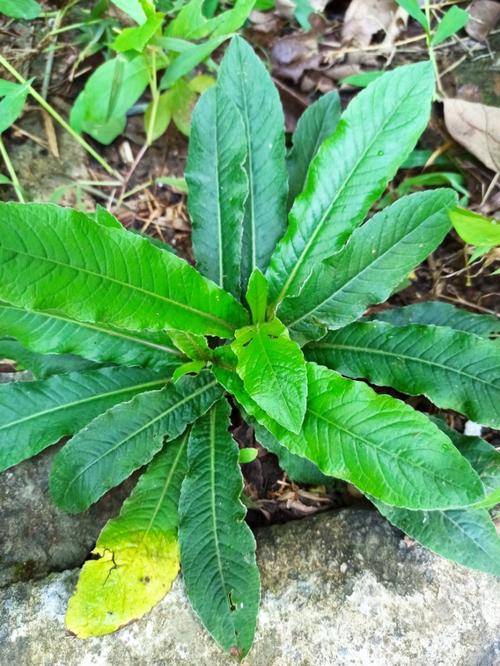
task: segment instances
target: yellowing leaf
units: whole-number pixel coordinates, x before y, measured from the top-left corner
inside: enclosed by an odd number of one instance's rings
[[[168,592],[179,571],[179,550],[177,538],[178,517],[177,510],[180,489],[186,470],[186,445],[188,437],[187,432],[159,453],[142,476],[132,494],[125,503],[119,516],[109,521],[101,533],[93,553],[98,558],[87,561],[82,569],[76,590],[68,605],[66,624],[69,630],[81,638],[111,633],[131,621],[140,617],[153,608]]]

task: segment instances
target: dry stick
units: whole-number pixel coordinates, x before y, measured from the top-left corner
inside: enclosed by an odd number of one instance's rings
[[[25,203],[20,184],[13,166],[9,156],[2,139],[0,134],[0,154],[5,164],[6,168],[8,172],[14,189],[19,202]]]
[[[29,93],[40,105],[44,109],[94,158],[108,173],[114,177],[120,178],[120,176],[96,150],[67,123],[64,119],[25,79],[1,54],[0,56],[0,64],[15,78],[22,84],[26,85]]]

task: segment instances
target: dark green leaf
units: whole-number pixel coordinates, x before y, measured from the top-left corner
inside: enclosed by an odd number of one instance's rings
[[[225,400],[219,402],[193,426],[188,447],[188,473],[183,483],[179,508],[180,520],[179,535],[183,576],[190,602],[209,632],[225,650],[235,649],[243,657],[248,651],[253,641],[259,602],[259,574],[255,559],[255,540],[244,520],[246,511],[239,498],[244,486],[238,463],[238,447],[228,432],[230,408]]]
[[[299,120],[294,134],[292,138],[293,146],[287,158],[288,175],[289,183],[288,209],[290,209],[296,197],[303,189],[310,163],[315,156],[320,146],[334,131],[340,118],[341,110],[339,95],[336,91],[332,91],[322,96],[305,110]]]
[[[284,119],[278,93],[264,65],[245,41],[238,37],[234,37],[221,64],[218,84],[237,106],[243,118],[248,156],[246,166],[249,182],[249,195],[247,199],[243,228],[242,267],[242,290],[246,290],[248,280],[255,266],[265,271],[276,243],[283,233],[286,225],[287,176],[285,160]]]
[[[193,250],[199,271],[238,298],[240,291],[240,272],[242,227],[246,198],[248,194],[248,181],[244,166],[247,154],[244,126],[238,109],[219,87],[212,87],[203,94],[193,112],[187,167],[185,176],[189,190],[188,207],[192,222],[192,236]]]
[[[217,47],[227,40],[227,36],[220,36],[205,41],[200,44],[190,44],[190,48],[183,51],[169,63],[160,83],[161,89],[165,89],[170,87],[182,77],[190,72],[201,63],[207,59]]]
[[[277,456],[281,468],[291,480],[300,483],[311,485],[331,485],[333,481],[332,477],[327,476],[321,472],[315,464],[306,458],[292,453],[284,446],[265,428],[256,422],[252,421],[257,441],[267,450]]]
[[[417,325],[395,327],[383,322],[354,323],[339,331],[330,332],[323,340],[307,346],[306,354],[308,358],[352,377],[363,377],[376,385],[389,386],[411,395],[423,394],[440,407],[459,411],[478,422],[496,427],[500,426],[500,346],[492,341],[482,339],[474,335],[444,327]]]
[[[6,384],[0,386],[0,470],[5,469],[35,455],[64,436],[70,435],[76,432],[97,416],[114,405],[132,398],[136,393],[161,388],[167,380],[150,370],[135,368],[104,368],[82,373],[74,373],[52,377],[44,381]]]
[[[325,328],[340,328],[359,318],[369,306],[386,300],[411,271],[433,251],[444,238],[450,227],[448,209],[456,203],[456,196],[453,191],[442,189],[412,194],[384,209],[355,231],[343,249],[333,257],[316,268],[298,296],[284,300],[278,314],[299,339],[316,339],[325,334]]]
[[[409,324],[423,324],[449,327],[456,330],[472,333],[484,337],[500,337],[500,318],[491,315],[477,314],[456,307],[452,304],[438,301],[426,301],[402,307],[396,307],[381,311],[371,315],[370,319],[385,322],[397,326],[405,326]]]
[[[147,331],[137,332],[120,329],[101,324],[81,323],[74,321],[63,315],[52,312],[45,313],[28,311],[12,306],[0,303],[0,336],[11,336],[19,340],[26,349],[39,354],[60,355],[73,354],[99,363],[149,367],[157,369],[175,368],[182,360],[182,355],[173,345],[168,335],[162,332],[152,333]]]
[[[70,354],[56,355],[51,355],[40,354],[31,351],[21,345],[18,341],[11,338],[0,338],[0,358],[9,359],[15,361],[18,369],[29,370],[37,379],[44,379],[53,375],[62,374],[66,374],[70,372],[80,372],[99,367],[99,366],[91,361]]]
[[[217,384],[207,372],[196,377],[186,377],[176,384],[170,383],[161,390],[140,394],[128,402],[117,405],[95,419],[68,442],[54,459],[50,480],[50,488],[52,496],[57,505],[69,513],[76,513],[86,509],[110,489],[125,480],[132,472],[150,461],[162,446],[164,437],[172,439],[179,436],[187,426],[208,410],[221,393]]]
[[[331,256],[340,249],[356,226],[361,223],[375,200],[381,195],[389,181],[414,147],[428,121],[434,89],[434,77],[432,65],[426,61],[412,65],[403,66],[386,73],[358,94],[345,111],[333,135],[322,144],[309,169],[305,187],[295,202],[290,214],[288,230],[274,252],[268,272],[273,300],[280,303],[287,295],[296,295],[318,262]]]
[[[248,319],[247,313],[232,297],[205,279],[191,266],[171,253],[160,250],[148,241],[124,230],[103,227],[82,213],[50,205],[0,204],[0,298],[18,306],[41,311],[58,311],[67,316],[91,323],[98,322],[138,330],[158,330],[170,327],[181,328],[196,333],[229,336]]]
[[[236,332],[236,340],[231,346],[238,360],[236,369],[244,384],[245,389],[251,397],[271,418],[290,431],[298,433],[301,428],[306,408],[307,394],[307,377],[305,361],[302,352],[297,344],[289,338],[287,331],[281,323],[275,321],[244,328]]]
[[[468,567],[500,576],[500,541],[493,523],[486,509],[471,509],[440,511],[409,511],[389,506],[374,500],[375,505],[388,520],[427,548],[445,557]]]
[[[389,504],[410,509],[439,509],[458,508],[469,505],[484,498],[484,489],[479,478],[445,435],[423,415],[404,403],[389,396],[377,394],[366,384],[346,379],[328,369],[308,362],[308,403],[302,431],[296,436],[271,420],[247,394],[239,377],[229,369],[230,357],[223,353],[224,366],[214,366],[214,373],[224,388],[233,394],[245,411],[255,418],[275,436],[291,453],[308,458],[326,475],[349,481],[363,491]]]

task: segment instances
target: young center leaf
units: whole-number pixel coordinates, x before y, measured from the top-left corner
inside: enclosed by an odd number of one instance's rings
[[[382,321],[397,326],[406,326],[410,324],[422,324],[438,326],[445,326],[457,330],[472,333],[487,338],[495,338],[500,337],[500,318],[492,315],[475,313],[461,309],[449,303],[438,301],[425,301],[401,307],[394,307],[377,312],[370,317],[371,320]]]
[[[217,384],[207,372],[195,377],[185,377],[176,384],[169,383],[163,390],[140,394],[129,402],[118,405],[95,419],[67,443],[54,459],[50,480],[50,490],[55,503],[69,513],[76,513],[86,509],[106,492],[126,479],[134,471],[151,460],[162,446],[164,437],[175,438],[182,434],[186,427],[204,413],[220,397],[221,391]]]
[[[231,346],[238,360],[236,369],[244,384],[245,389],[255,402],[278,423],[288,430],[296,433],[300,431],[305,414],[307,397],[307,372],[303,354],[297,343],[290,339],[284,326],[277,319],[273,321],[244,328],[236,332],[236,340]]]
[[[333,331],[320,341],[307,346],[306,357],[351,377],[362,377],[377,385],[390,386],[409,395],[423,394],[439,407],[458,410],[477,422],[494,427],[500,426],[500,345],[493,341],[482,339],[475,335],[442,327],[419,325],[400,327],[375,321],[367,323],[355,323],[339,331]]]
[[[231,296],[204,278],[189,264],[171,253],[162,251],[147,240],[127,231],[98,224],[83,213],[46,204],[0,204],[0,298],[12,304],[32,310],[47,311],[55,310],[71,318],[91,323],[100,322],[115,326],[138,330],[160,330],[168,327],[221,336],[231,336],[236,328],[247,322],[247,315],[242,306]]]
[[[452,190],[438,189],[432,191],[416,193],[403,198],[374,216],[354,232],[345,247],[330,259],[317,266],[299,295],[284,301],[278,312],[293,334],[302,339],[316,339],[324,335],[326,328],[340,328],[360,317],[370,305],[384,301],[418,264],[422,261],[437,247],[451,227],[447,211],[456,202],[456,195]]]
[[[100,324],[78,322],[58,313],[50,312],[36,312],[28,311],[6,304],[0,304],[0,335],[11,336],[20,341],[27,350],[41,354],[73,354],[100,363],[150,367],[164,370],[177,367],[182,361],[182,354],[173,345],[168,335],[161,331],[153,333],[146,331],[130,331]]]
[[[100,534],[90,559],[83,566],[74,595],[69,600],[66,621],[66,627],[80,638],[103,635],[112,632],[147,612],[157,604],[169,590],[179,571],[179,550],[177,538],[178,522],[178,503],[181,485],[187,469],[187,440],[190,433],[186,433],[168,444],[156,456],[140,478],[131,495],[125,502],[118,517],[109,521]]]
[[[228,431],[230,409],[227,401],[223,400],[215,404],[210,411],[193,425],[188,446],[188,473],[182,487],[179,509],[180,519],[179,536],[183,577],[190,602],[207,629],[223,649],[235,651],[244,657],[251,646],[255,629],[260,595],[258,570],[255,560],[255,539],[244,520],[246,511],[240,499],[243,483],[238,461],[238,448]]]
[[[245,298],[251,311],[253,323],[262,323],[265,321],[269,287],[266,279],[262,272],[257,268],[255,268],[250,277]]]
[[[267,275],[271,285],[271,295],[274,302],[279,303],[288,295],[296,295],[316,264],[339,250],[355,227],[361,223],[374,201],[380,196],[400,165],[410,153],[427,124],[434,90],[434,77],[431,62],[422,62],[401,67],[386,73],[357,95],[344,113],[333,135],[324,141],[310,165],[304,189],[296,200],[290,213],[288,230],[273,254]]]
[[[248,193],[248,180],[244,167],[247,156],[247,147],[243,122],[236,106],[217,85],[203,94],[193,112],[186,176],[189,191],[188,198],[188,207],[192,222],[192,234],[193,250],[199,271],[238,298],[240,291],[240,275],[242,228],[245,204]]]
[[[294,200],[303,189],[308,169],[311,162],[324,140],[328,138],[335,130],[341,115],[340,98],[336,90],[322,96],[307,108],[300,118],[292,138],[293,146],[287,157],[288,178],[289,182],[288,209],[292,207]]]
[[[278,93],[264,65],[245,41],[239,37],[234,37],[221,64],[218,84],[239,110],[243,121],[247,154],[245,168],[248,177],[249,191],[245,207],[241,261],[241,283],[243,291],[254,268],[265,271],[276,243],[285,231],[286,223],[287,176],[285,161],[284,118]]]
[[[13,383],[0,385],[0,471],[35,455],[64,436],[72,435],[101,413],[115,405],[130,399],[139,392],[160,389],[167,381],[164,377],[150,370],[138,368],[102,368],[101,369],[52,377],[43,381]]]
[[[366,384],[349,380],[330,370],[314,363],[307,363],[308,381],[308,400],[306,413],[301,431],[297,436],[282,428],[265,413],[248,394],[236,373],[230,370],[231,357],[226,353],[221,357],[223,365],[214,366],[214,373],[225,389],[233,394],[243,409],[265,427],[292,453],[310,459],[324,474],[350,482],[361,490],[391,505],[411,509],[438,509],[459,508],[484,499],[484,489],[478,476],[445,435],[424,415],[397,399],[376,393]]]

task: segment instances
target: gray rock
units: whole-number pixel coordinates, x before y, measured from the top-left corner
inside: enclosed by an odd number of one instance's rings
[[[48,480],[51,461],[58,447],[53,447],[40,455],[2,473],[0,479],[0,587],[17,581],[40,577],[54,571],[59,571],[81,565],[92,548],[102,527],[109,518],[117,513],[131,486],[120,488],[110,493],[88,511],[78,515],[68,515],[57,509],[50,498]]]
[[[494,644],[500,628],[499,608],[500,584],[492,578],[446,562],[406,540],[374,512],[366,510],[348,509],[258,531],[258,539],[263,591],[256,643],[245,663],[249,666],[320,666],[341,665],[454,666],[493,665],[500,655],[500,646]],[[188,605],[181,582],[177,581],[171,593],[147,616],[110,636],[82,641],[67,634],[64,628],[65,606],[79,573],[67,571],[34,583],[19,583],[0,591],[0,663],[36,666],[127,665],[193,664],[211,666],[236,663],[221,653],[198,623]]]

